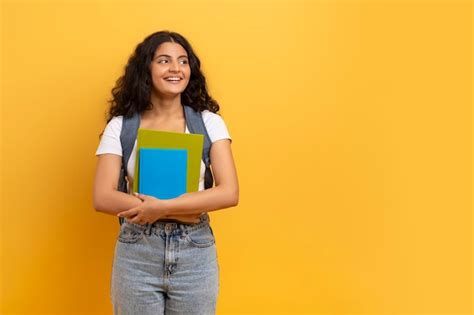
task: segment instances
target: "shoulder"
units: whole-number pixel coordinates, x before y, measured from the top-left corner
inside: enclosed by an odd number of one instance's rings
[[[212,143],[218,140],[227,138],[231,139],[228,129],[221,115],[212,112],[208,110],[204,110],[202,113],[202,117],[207,131]]]
[[[208,110],[205,110],[201,112],[201,113],[203,120],[206,125],[208,124],[219,123],[223,122],[223,119],[220,114],[217,114],[212,112]]]
[[[105,126],[104,134],[108,136],[119,137],[121,132],[123,120],[123,116],[115,116],[108,122],[106,128]]]
[[[122,150],[120,138],[120,135],[122,127],[122,123],[123,117],[121,116],[116,116],[111,119],[107,124],[102,135],[98,148],[95,155],[99,155],[107,153],[115,154],[121,156],[122,154]]]
[[[116,116],[114,117],[110,120],[108,124],[115,127],[119,127],[121,128],[123,121],[123,116]]]

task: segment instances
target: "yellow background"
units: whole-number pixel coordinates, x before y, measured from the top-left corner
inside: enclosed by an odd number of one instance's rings
[[[179,32],[189,39],[201,60],[211,95],[220,102],[222,115],[231,133],[240,186],[239,206],[210,213],[216,237],[221,276],[218,314],[353,314],[472,314],[471,120],[472,82],[472,7],[469,1],[224,1],[129,1],[3,1],[1,9],[2,99],[2,179],[1,256],[2,314],[112,314],[108,288],[119,219],[93,210],[92,187],[99,134],[105,126],[106,101],[130,54],[147,35],[164,28]]]

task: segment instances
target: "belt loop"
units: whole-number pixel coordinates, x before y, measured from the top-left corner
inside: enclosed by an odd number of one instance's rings
[[[146,224],[146,228],[145,232],[146,230],[146,235],[150,236],[151,234],[152,224],[148,223]]]

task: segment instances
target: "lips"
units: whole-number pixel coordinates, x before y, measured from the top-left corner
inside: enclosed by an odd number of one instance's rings
[[[181,77],[175,76],[168,76],[170,77],[166,77],[163,79],[169,82],[179,82],[183,79]]]

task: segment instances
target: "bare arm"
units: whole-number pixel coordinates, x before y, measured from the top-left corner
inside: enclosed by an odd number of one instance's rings
[[[121,156],[114,154],[103,154],[98,156],[96,171],[93,188],[93,206],[97,211],[106,213],[107,214],[115,215],[120,212],[140,205],[143,202],[138,198],[123,192],[117,191],[117,186],[120,172],[121,162]]]
[[[184,194],[174,199],[164,200],[162,206],[168,214],[178,215],[185,214],[191,214],[222,209],[238,205],[239,193],[238,180],[235,165],[233,159],[231,148],[231,141],[228,139],[222,139],[213,143],[211,147],[210,156],[212,163],[212,167],[215,183],[215,187],[201,191],[193,192]]]
[[[232,143],[227,139],[222,139],[213,143],[210,154],[212,163],[212,168],[216,185],[215,187],[201,191],[193,192],[184,194],[176,198],[163,200],[148,196],[139,195],[139,198],[143,200],[143,203],[131,209],[121,212],[119,216],[127,218],[130,222],[140,224],[152,222],[161,217],[200,213],[236,206],[238,204],[239,192],[237,176],[230,145]]]
[[[167,200],[163,200],[163,206],[166,210],[168,214],[174,214],[174,215],[198,213],[222,209],[236,206],[239,201],[239,186],[233,156],[232,158],[231,141],[226,139],[216,141],[212,144],[211,149],[212,172],[214,176],[215,183],[215,187],[182,195],[176,198]]]

